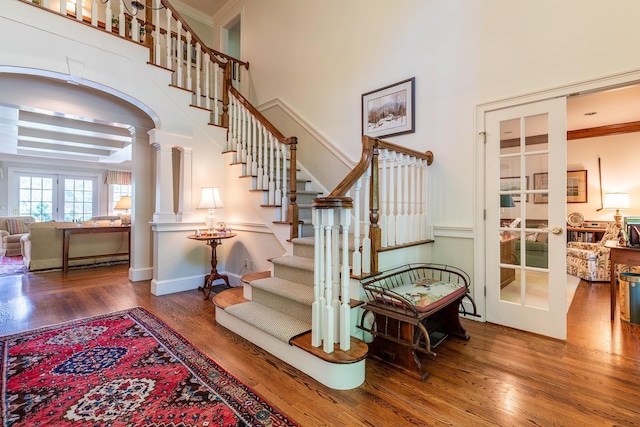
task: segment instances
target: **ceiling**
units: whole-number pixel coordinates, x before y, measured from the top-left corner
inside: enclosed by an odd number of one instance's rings
[[[217,13],[228,0],[181,0],[177,1],[173,0],[172,3],[182,3],[210,17]]]

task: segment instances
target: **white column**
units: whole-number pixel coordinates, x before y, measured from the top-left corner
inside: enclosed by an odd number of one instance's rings
[[[184,214],[195,209],[192,199],[192,153],[193,149],[190,147],[179,147],[178,150],[181,153],[179,163],[178,179],[180,192],[178,195],[178,203],[177,220],[180,221],[184,220]]]
[[[153,216],[153,222],[159,223],[170,222],[176,222],[176,214],[173,203],[174,199],[174,192],[173,147],[187,147],[191,145],[193,137],[169,133],[155,129],[149,132],[149,142],[156,150],[155,191],[155,210]],[[189,163],[188,169],[189,177],[189,192],[191,192],[190,186],[191,166]],[[180,176],[180,182],[185,183]]]

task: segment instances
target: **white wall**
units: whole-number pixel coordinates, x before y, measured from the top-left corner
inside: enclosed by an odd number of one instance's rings
[[[258,105],[276,98],[281,99],[355,162],[360,154],[361,94],[415,76],[416,80],[416,133],[392,138],[392,142],[420,150],[432,150],[436,158],[430,169],[430,214],[437,238],[439,229],[462,233],[466,239],[474,230],[475,147],[478,127],[475,122],[475,108],[479,104],[535,92],[640,68],[640,56],[635,55],[640,34],[637,18],[640,14],[640,2],[629,0],[605,3],[599,0],[543,0],[532,2],[501,0],[401,0],[392,2],[380,0],[283,0],[276,2],[257,0],[239,0],[213,18],[216,28],[234,14],[242,13],[242,60],[249,61],[253,101]],[[439,257],[444,263],[458,251],[470,251],[472,246],[461,240],[459,246],[447,244],[450,257]]]
[[[640,169],[636,153],[640,147],[640,133],[625,134],[591,138],[569,141],[567,145],[568,170],[587,170],[587,189],[588,203],[567,203],[567,213],[580,212],[586,220],[597,221],[613,221],[614,211],[606,209],[598,211],[602,207],[600,196],[600,183],[598,169],[598,157],[600,157],[602,181],[602,190],[603,196],[610,192],[621,192],[629,194],[631,209],[621,211],[622,215],[636,216],[640,215]]]

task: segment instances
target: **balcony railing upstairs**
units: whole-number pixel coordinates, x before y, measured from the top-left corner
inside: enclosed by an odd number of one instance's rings
[[[229,83],[241,91],[241,82],[246,80],[249,64],[207,47],[200,38],[167,0],[143,0],[145,7],[140,10],[128,5],[121,0],[78,0],[74,2],[55,0],[19,0],[60,14],[64,16],[143,45],[150,49],[150,63],[172,71],[172,84],[193,93],[192,105],[211,111],[211,124],[228,126],[228,101],[226,87]]]
[[[433,154],[429,151],[423,153],[363,135],[363,147],[360,162],[327,197],[318,198],[313,201],[313,220],[315,236],[315,249],[314,282],[315,298],[312,309],[312,344],[317,347],[322,345],[325,352],[331,353],[338,342],[341,350],[348,350],[350,345],[350,294],[349,283],[351,277],[372,274],[378,272],[378,256],[381,251],[429,242],[427,222],[427,187],[428,181],[427,166],[433,163]],[[353,233],[353,253],[349,256],[349,247],[352,221],[354,222]]]

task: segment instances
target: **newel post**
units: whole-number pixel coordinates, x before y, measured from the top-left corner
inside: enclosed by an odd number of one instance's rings
[[[370,230],[369,235],[371,242],[371,272],[374,273],[378,272],[378,253],[381,247],[381,229],[378,223],[379,217],[379,171],[378,167],[379,153],[379,139],[375,139],[373,146],[373,150],[370,167],[371,167],[370,204]]]
[[[231,68],[232,64],[231,61],[227,61],[224,68],[223,81],[224,79],[224,89],[222,95],[222,106],[221,125],[224,127],[229,128],[229,88],[231,85]]]
[[[289,177],[289,202],[287,210],[287,218],[291,221],[290,238],[293,239],[299,237],[299,207],[297,204],[297,162],[296,158],[297,154],[297,137],[290,137],[288,140],[290,158]]]

